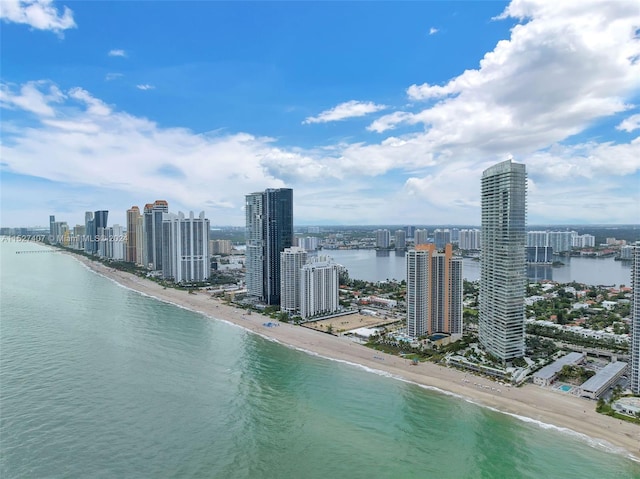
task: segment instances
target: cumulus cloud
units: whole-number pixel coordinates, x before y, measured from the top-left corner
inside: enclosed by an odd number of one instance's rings
[[[62,14],[53,5],[53,0],[2,0],[0,11],[0,17],[3,21],[12,23],[25,24],[35,29],[52,31],[61,36],[63,31],[77,26],[73,17],[73,11],[64,5]]]
[[[635,33],[640,21],[640,9],[628,2],[612,2],[596,0],[581,2],[556,2],[552,5],[544,0],[514,0],[499,18],[516,18],[520,23],[512,28],[509,39],[501,41],[480,60],[479,68],[466,71],[440,86],[427,83],[412,85],[406,91],[412,101],[429,100],[429,106],[417,111],[397,111],[379,118],[368,127],[373,131],[382,132],[405,125],[424,125],[426,141],[430,141],[435,149],[473,145],[498,155],[507,151],[530,152],[565,139],[582,131],[596,119],[624,112],[629,106],[626,101],[637,87],[640,76],[640,44]]]
[[[353,100],[339,104],[334,108],[321,112],[317,117],[308,117],[301,123],[306,124],[321,123],[344,120],[345,119],[364,116],[368,114],[383,110],[388,107],[384,105],[379,105],[372,102],[363,102]]]
[[[135,86],[137,88],[144,91],[154,89],[155,87],[155,86],[148,84],[139,84]]]
[[[429,35],[433,35],[439,32],[439,29],[435,28],[436,27],[431,27],[429,30]]]
[[[108,56],[115,57],[127,57],[127,53],[122,49],[113,49],[108,52]]]
[[[616,129],[628,132],[631,132],[635,130],[640,128],[640,114],[636,114],[627,118],[620,123],[616,128]]]

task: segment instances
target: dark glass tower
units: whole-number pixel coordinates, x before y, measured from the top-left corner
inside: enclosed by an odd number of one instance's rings
[[[293,194],[292,189],[283,188],[281,189],[268,189],[263,192],[253,193],[246,196],[247,278],[247,288],[250,295],[255,296],[269,305],[280,305],[280,253],[292,246],[293,236]]]

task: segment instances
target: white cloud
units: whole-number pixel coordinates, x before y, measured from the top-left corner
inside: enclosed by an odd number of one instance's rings
[[[636,114],[627,118],[620,123],[616,128],[616,129],[628,132],[631,132],[635,130],[640,128],[640,114]]]
[[[53,5],[52,0],[2,0],[0,11],[0,18],[6,22],[22,24],[26,24],[35,29],[52,31],[61,36],[64,30],[77,27],[73,17],[73,11],[64,5],[62,15]]]
[[[378,105],[372,102],[363,102],[353,100],[339,104],[334,108],[321,112],[317,117],[308,117],[302,122],[303,124],[320,123],[343,120],[349,118],[360,117],[388,108],[384,105]]]
[[[127,57],[127,52],[126,54],[125,50],[119,49],[113,49],[108,52],[108,56],[115,57]]]
[[[112,81],[120,78],[124,76],[122,73],[107,73],[107,74],[105,77],[105,81]]]
[[[439,29],[435,28],[436,27],[431,27],[429,30],[429,35],[433,35],[439,32]]]
[[[18,108],[35,114],[41,116],[50,117],[55,115],[54,109],[49,103],[60,103],[65,97],[58,87],[46,81],[32,81],[21,86],[19,94],[13,94],[10,85],[4,83],[0,84],[0,106],[11,109]],[[47,89],[44,87],[48,87],[48,91],[43,92],[41,89]]]
[[[411,100],[431,100],[429,107],[414,112],[400,111],[379,118],[369,126],[370,130],[382,132],[404,125],[422,124],[425,128],[425,139],[435,148],[457,148],[470,145],[495,154],[529,152],[563,140],[584,130],[596,119],[621,113],[630,107],[626,101],[638,87],[640,75],[640,43],[634,34],[640,22],[640,9],[627,2],[612,2],[596,0],[580,2],[550,2],[539,0],[514,0],[500,18],[515,18],[521,22],[513,28],[509,39],[498,42],[494,49],[485,55],[477,69],[468,70],[442,85],[423,84],[410,86],[406,91]]]
[[[144,91],[148,90],[155,89],[155,86],[148,84],[139,84],[135,86],[137,88]]]

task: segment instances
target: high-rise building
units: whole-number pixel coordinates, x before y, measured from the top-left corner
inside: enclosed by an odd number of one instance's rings
[[[231,254],[232,248],[232,244],[231,240],[210,240],[209,245],[211,255],[212,254],[222,254],[227,255]]]
[[[168,203],[164,200],[157,200],[152,204],[146,204],[144,208],[144,233],[145,239],[144,248],[145,254],[144,265],[154,271],[162,271],[162,264],[163,256],[162,251],[163,237],[162,222],[164,213],[168,213]]]
[[[50,215],[50,220],[49,241],[51,242],[55,242],[55,230],[54,232],[55,226],[54,227],[55,219],[55,215]]]
[[[279,189],[268,189],[263,192],[252,193],[246,196],[245,210],[246,218],[246,282],[248,294],[255,297],[269,305],[280,305],[280,253],[291,246],[293,241],[293,190],[286,188]]]
[[[305,249],[300,247],[291,247],[286,249],[280,254],[281,260],[281,295],[280,310],[293,313],[300,311],[300,304],[301,270],[307,259],[307,253]]]
[[[481,272],[479,303],[479,341],[485,350],[503,362],[523,356],[525,351],[525,320],[524,299],[526,288],[525,233],[526,215],[526,172],[525,165],[506,160],[491,167],[483,172],[481,183],[482,239]]]
[[[94,253],[95,237],[94,239],[95,234],[93,212],[89,211],[85,211],[85,234],[86,236],[84,245],[84,249],[86,253]]]
[[[300,305],[300,314],[303,319],[307,319],[315,316],[336,313],[339,309],[339,265],[333,262],[331,258],[323,256],[312,259],[303,266],[301,270]]]
[[[640,394],[640,242],[636,242],[632,257],[631,278],[632,293],[631,314],[631,378],[630,376],[631,389],[634,394]]]
[[[462,250],[468,251],[481,250],[481,237],[480,230],[476,229],[463,229],[459,231],[459,248]]]
[[[453,249],[451,244],[445,245],[444,252],[438,252],[434,244],[427,244],[418,246],[407,253],[407,332],[410,337],[415,338],[436,333],[446,333],[457,336],[462,335],[463,321],[463,288],[462,259],[453,256]]]
[[[104,210],[100,210],[93,213],[93,218],[90,222],[91,230],[90,236],[91,246],[91,253],[101,255],[99,256],[105,257],[104,242],[104,231],[107,227],[108,215],[108,211]]]
[[[375,231],[376,235],[376,247],[378,248],[385,249],[389,248],[390,244],[390,233],[388,229],[379,229]]]
[[[438,250],[444,249],[445,245],[452,242],[451,235],[451,231],[448,229],[435,229],[434,232],[434,242]]]
[[[136,233],[136,257],[135,262],[139,265],[144,265],[145,261],[145,244],[144,223],[144,219],[145,219],[143,215],[139,215],[136,221],[135,229]]]
[[[549,247],[548,231],[528,231],[527,233],[526,246],[529,247]]]
[[[574,236],[577,236],[577,232],[573,231],[550,231],[548,234],[548,240],[550,244],[546,245],[552,247],[554,254],[564,252],[571,251]]]
[[[416,246],[422,244],[427,244],[428,242],[428,230],[426,229],[416,229],[414,235],[414,243]]]
[[[126,250],[125,261],[133,263],[137,263],[137,229],[138,219],[141,215],[138,206],[134,206],[127,211],[127,226],[126,224],[127,233]]]
[[[209,278],[210,271],[209,256],[209,233],[210,227],[209,220],[205,218],[205,214],[203,210],[196,219],[192,211],[187,219],[181,211],[177,214],[163,213],[162,232],[162,270],[164,279],[172,279],[175,283],[188,282],[201,282]]]
[[[398,250],[402,250],[404,251],[406,247],[406,234],[405,230],[400,229],[395,232],[395,249]]]

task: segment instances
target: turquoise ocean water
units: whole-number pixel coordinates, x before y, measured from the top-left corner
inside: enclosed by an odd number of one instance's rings
[[[72,477],[312,478],[640,478],[640,465],[617,453],[592,446],[573,435],[527,423],[450,396],[282,346],[234,326],[137,294],[89,271],[71,257],[59,253],[15,254],[16,250],[45,249],[29,243],[0,243],[0,478]]]

